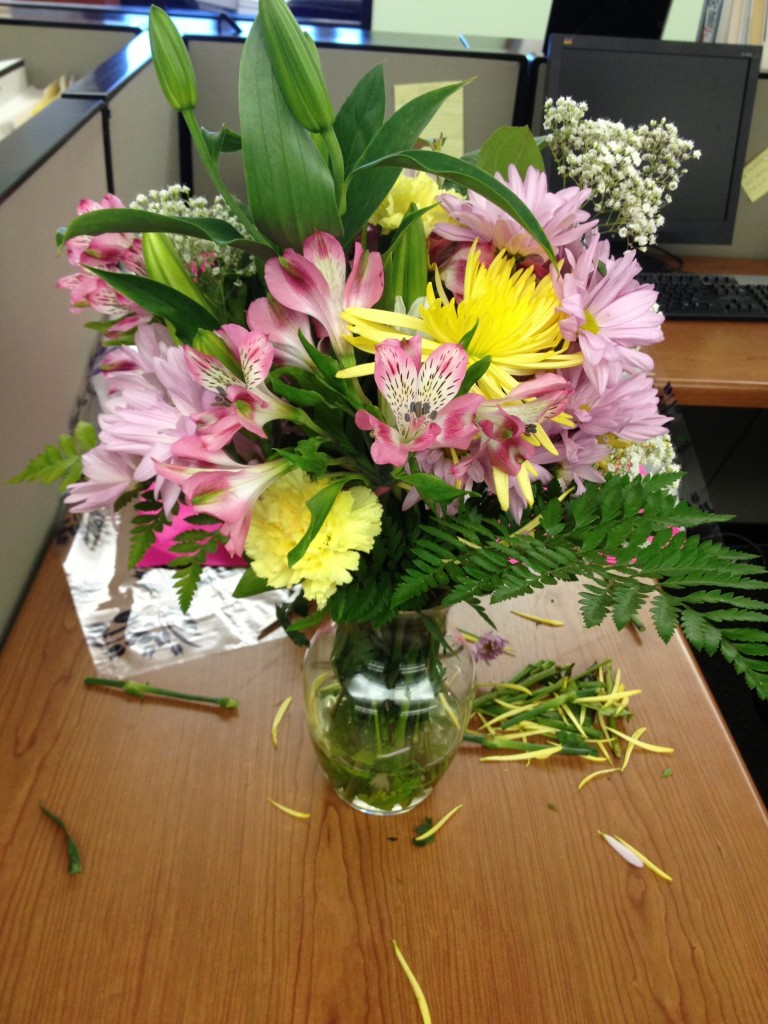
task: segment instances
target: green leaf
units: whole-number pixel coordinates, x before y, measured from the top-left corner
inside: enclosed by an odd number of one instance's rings
[[[41,802],[40,807],[44,814],[56,824],[63,833],[66,841],[68,860],[68,872],[71,876],[82,872],[82,861],[77,847],[69,831],[61,818],[56,815],[52,812]]]
[[[678,616],[678,609],[677,602],[667,594],[662,592],[657,594],[654,598],[651,605],[651,613],[654,626],[660,638],[666,642],[671,640],[677,626]]]
[[[145,495],[134,507],[135,515],[131,524],[128,560],[129,568],[134,568],[141,560],[157,539],[157,535],[168,523],[162,503],[156,500],[149,495]]]
[[[203,568],[203,561],[186,560],[181,564],[176,565],[173,575],[174,581],[174,586],[176,590],[180,608],[184,613],[188,612],[201,577]]]
[[[430,473],[406,473],[394,471],[392,475],[407,484],[416,487],[421,497],[428,501],[442,504],[449,503],[455,499],[467,497],[468,492],[462,489],[456,488]]]
[[[396,152],[361,165],[355,170],[355,176],[372,167],[392,166],[424,171],[477,192],[514,218],[541,246],[550,259],[555,263],[555,254],[545,233],[527,206],[501,182],[481,169],[448,154],[424,150]]]
[[[311,516],[310,524],[306,532],[299,542],[292,548],[287,557],[288,565],[293,566],[301,559],[320,530],[326,519],[337,497],[349,479],[346,475],[337,478],[307,501],[307,506]]]
[[[458,393],[459,396],[466,394],[482,377],[490,365],[492,360],[491,356],[487,355],[469,365],[466,372]]]
[[[291,114],[272,69],[264,40],[262,27],[257,19],[253,24],[243,49],[240,67],[239,98],[243,160],[249,208],[255,223],[264,234],[280,246],[300,249],[305,239],[318,229],[340,238],[342,231],[333,178],[311,137]]]
[[[197,303],[164,284],[136,275],[119,273],[93,268],[93,272],[114,288],[118,293],[139,305],[148,312],[172,324],[183,342],[191,343],[199,329],[214,330],[219,327],[217,320],[205,309]]]
[[[376,65],[367,72],[355,86],[337,113],[334,125],[346,168],[350,169],[357,163],[365,149],[384,123],[385,109],[385,90],[383,65]]]
[[[222,152],[229,153],[242,151],[242,140],[240,134],[223,125],[216,133],[201,127],[201,133],[210,154],[213,160],[217,161]]]
[[[257,576],[251,568],[247,567],[240,578],[233,592],[233,596],[237,598],[242,598],[259,595],[275,589],[267,583],[267,581]]]
[[[369,143],[347,182],[346,209],[343,220],[344,226],[344,247],[348,246],[366,226],[370,216],[389,192],[400,174],[396,164],[385,164],[384,160],[388,155],[412,147],[420,134],[446,99],[465,84],[461,82],[437,88],[413,99],[398,110],[382,126]]]
[[[33,458],[22,472],[9,479],[8,483],[29,482],[33,481],[49,484],[60,480],[60,490],[64,490],[82,477],[81,455],[97,445],[99,439],[94,425],[81,420],[76,426],[72,435],[59,435],[59,446],[47,445],[43,452]]]
[[[71,238],[82,236],[93,236],[105,233],[144,233],[159,232],[199,238],[223,245],[228,245],[244,239],[241,233],[227,221],[212,217],[183,217],[130,208],[112,208],[84,213],[73,219],[64,231],[58,235],[59,246]]]
[[[498,172],[507,180],[509,165],[514,165],[523,178],[527,169],[532,166],[540,171],[544,171],[544,163],[541,152],[529,128],[525,127],[500,126],[486,141],[480,148],[477,158],[477,166],[492,175]]]

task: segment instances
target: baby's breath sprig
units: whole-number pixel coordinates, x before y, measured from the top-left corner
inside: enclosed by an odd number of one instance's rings
[[[621,122],[601,118],[589,120],[587,104],[568,97],[545,100],[543,128],[547,135],[546,140],[561,179],[591,190],[591,206],[601,218],[601,229],[642,250],[655,243],[658,230],[664,223],[663,208],[672,201],[672,196],[686,170],[683,163],[701,156],[692,141],[681,138],[675,125],[664,118],[635,127],[627,127]]]

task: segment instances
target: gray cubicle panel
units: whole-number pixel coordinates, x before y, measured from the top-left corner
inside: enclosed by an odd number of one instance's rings
[[[144,32],[66,90],[66,97],[97,98],[103,100],[107,109],[107,157],[110,188],[127,204],[140,193],[181,181],[178,135],[178,118],[163,96],[152,63],[148,31]]]
[[[56,256],[55,231],[70,220],[82,195],[103,196],[106,186],[101,102],[87,99],[59,99],[0,143],[0,309],[2,313],[2,396],[0,403],[0,564],[3,573],[0,591],[0,640],[6,631],[44,547],[59,510],[60,496],[54,487],[37,484],[10,485],[5,482],[63,432],[68,430],[84,385],[96,335],[82,326],[86,318],[68,313],[68,292],[56,288],[57,279],[71,270],[64,256]]]
[[[42,88],[62,75],[79,78],[105,62],[139,33],[139,28],[104,27],[99,25],[82,25],[21,23],[3,20],[0,24],[0,59],[24,58],[30,85]]]
[[[501,40],[496,51],[481,52],[464,48],[457,40],[404,38],[401,46],[383,42],[383,35],[367,34],[365,45],[326,45],[318,34],[317,42],[320,58],[333,106],[337,110],[358,80],[375,65],[382,64],[387,90],[387,117],[394,112],[394,85],[399,84],[442,83],[475,79],[464,88],[464,150],[477,149],[498,126],[512,123],[524,55],[507,52]],[[236,129],[239,123],[237,106],[239,65],[244,39],[187,38],[187,44],[199,82],[200,99],[197,114],[205,128],[216,130],[224,123]],[[225,155],[221,163],[227,185],[240,194],[244,191],[237,158]],[[195,191],[210,196],[210,186],[205,172],[195,153],[192,163],[192,175]],[[351,38],[361,34],[351,31]]]

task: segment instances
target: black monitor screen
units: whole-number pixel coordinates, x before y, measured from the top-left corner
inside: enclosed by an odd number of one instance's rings
[[[658,243],[707,244],[729,244],[732,239],[759,67],[760,48],[736,45],[685,43],[598,37],[552,35],[548,54],[546,95],[553,98],[567,96],[588,103],[588,117],[618,120],[631,127],[664,117],[675,124],[682,137],[692,139],[702,159],[690,162],[670,205],[664,210],[665,223],[658,233]]]

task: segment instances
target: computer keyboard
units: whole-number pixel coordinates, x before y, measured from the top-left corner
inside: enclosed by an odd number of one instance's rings
[[[743,275],[702,275],[680,272],[665,272],[653,273],[643,272],[637,278],[642,282],[653,284],[659,293],[658,304],[667,319],[746,320],[768,321],[768,277]]]

